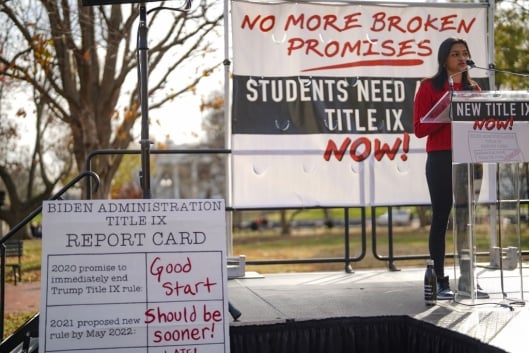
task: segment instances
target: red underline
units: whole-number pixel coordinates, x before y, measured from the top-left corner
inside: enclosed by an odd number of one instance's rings
[[[368,67],[373,66],[416,66],[421,65],[425,62],[421,59],[377,59],[375,60],[365,60],[346,63],[326,66],[311,68],[302,70],[302,72],[307,72],[323,70],[348,68],[364,66]]]

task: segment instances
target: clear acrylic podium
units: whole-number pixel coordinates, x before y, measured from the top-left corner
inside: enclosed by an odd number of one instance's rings
[[[461,92],[447,92],[422,120],[423,122],[442,123],[451,122],[452,130],[453,180],[453,204],[452,221],[454,240],[454,276],[456,280],[456,300],[498,298],[505,299],[509,296],[516,296],[523,301],[523,283],[521,250],[520,203],[521,196],[520,169],[529,159],[529,93],[522,91]]]

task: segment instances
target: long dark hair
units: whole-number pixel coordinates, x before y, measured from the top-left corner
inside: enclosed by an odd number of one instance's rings
[[[447,72],[445,68],[445,63],[450,53],[452,46],[456,44],[463,44],[466,48],[469,54],[470,59],[470,51],[467,43],[464,39],[452,37],[449,37],[442,42],[439,47],[437,60],[438,62],[438,67],[437,71],[435,75],[431,77],[432,84],[436,90],[441,91],[444,89],[445,85],[448,80],[448,76]],[[473,90],[477,84],[475,81],[471,80],[468,71],[464,71],[462,74],[462,84],[464,90]]]

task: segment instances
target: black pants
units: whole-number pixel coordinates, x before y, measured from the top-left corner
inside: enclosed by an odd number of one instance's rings
[[[446,252],[446,234],[450,212],[452,205],[452,155],[451,151],[437,151],[428,153],[426,164],[426,176],[432,207],[432,221],[429,234],[429,248],[430,256],[434,261],[434,268],[438,278],[445,276],[444,271],[444,260]]]

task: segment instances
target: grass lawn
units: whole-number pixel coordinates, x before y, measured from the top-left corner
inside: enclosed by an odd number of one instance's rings
[[[344,258],[345,250],[345,231],[343,227],[319,227],[315,229],[296,229],[288,236],[281,235],[279,230],[235,232],[233,236],[233,255],[246,255],[246,261],[297,259]],[[428,253],[427,244],[427,231],[408,227],[400,227],[394,229],[393,235],[394,241],[393,255],[420,255]],[[246,270],[264,273],[289,272],[306,272],[344,270],[344,262],[335,263],[288,264],[270,265],[248,265]],[[369,228],[366,235],[366,254],[359,262],[354,261],[351,266],[356,269],[377,268],[383,268],[388,266],[387,262],[374,257],[372,247],[373,241]],[[350,259],[359,258],[362,254],[362,241],[361,230],[359,226],[350,227],[349,253]],[[387,230],[380,229],[376,242],[376,253],[380,256],[389,256]],[[411,266],[424,264],[424,260],[407,260],[403,265]]]
[[[24,255],[22,259],[22,282],[31,282],[40,281],[41,257],[41,240],[37,239],[32,240],[24,240]],[[23,312],[21,313],[6,313],[4,320],[4,338],[9,336],[11,334],[25,322],[37,313],[33,312]],[[12,276],[6,275],[6,282],[13,282]],[[6,259],[8,263],[14,259]]]

